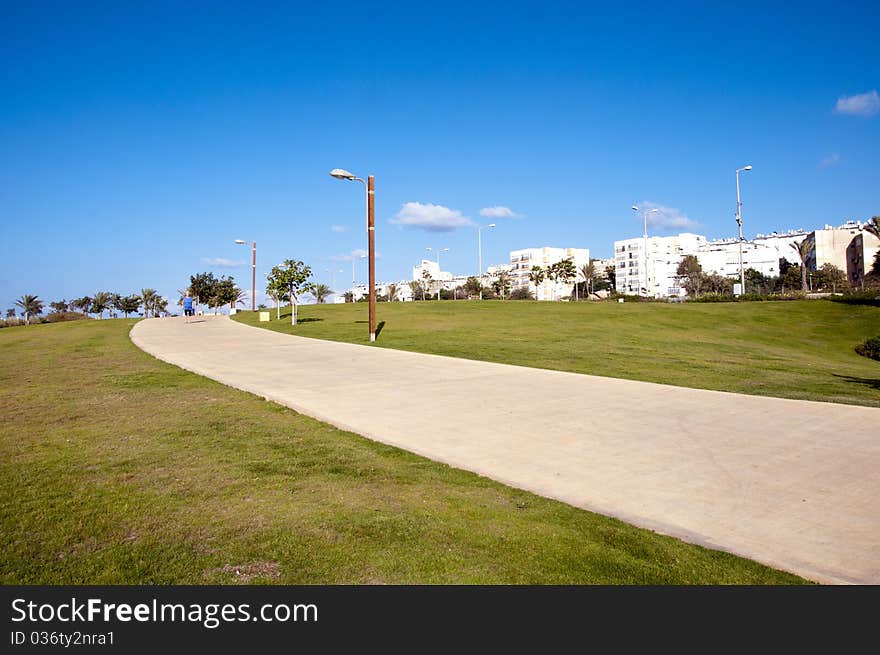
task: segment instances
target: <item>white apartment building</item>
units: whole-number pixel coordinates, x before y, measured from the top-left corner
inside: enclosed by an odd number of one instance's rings
[[[522,286],[534,291],[534,286],[529,279],[529,274],[534,266],[538,266],[544,269],[548,266],[566,259],[571,259],[578,270],[589,262],[589,249],[545,247],[541,248],[527,248],[509,252],[510,261],[509,268],[512,290]],[[559,281],[553,281],[545,279],[537,288],[536,300],[556,300],[569,297],[574,287],[574,280],[566,284]]]
[[[616,279],[616,289],[618,293],[645,295],[656,298],[685,295],[677,275],[677,267],[685,255],[691,254],[695,255],[708,244],[704,236],[688,233],[682,233],[676,236],[662,237],[640,237],[614,242]],[[645,246],[647,240],[647,252]]]
[[[755,239],[751,241],[757,245],[770,247],[775,249],[777,253],[777,259],[784,259],[790,263],[799,265],[800,261],[798,255],[791,246],[807,237],[809,233],[801,229],[780,233],[775,231],[769,234],[757,234]]]
[[[419,265],[413,267],[412,272],[412,280],[421,282],[423,279],[423,274],[426,270],[434,282],[441,281],[449,281],[453,279],[453,273],[442,271],[438,263],[434,260],[422,259]]]
[[[740,258],[739,241],[735,239],[727,239],[708,242],[700,248],[695,254],[704,272],[738,279],[740,272]],[[754,269],[769,277],[779,276],[779,255],[776,247],[745,241],[742,244],[742,270]]]

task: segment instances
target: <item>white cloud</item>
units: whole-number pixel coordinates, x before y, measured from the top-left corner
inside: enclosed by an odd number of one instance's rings
[[[354,249],[349,254],[341,255],[335,255],[328,258],[332,261],[350,261],[364,257],[368,256],[368,251],[363,249]],[[379,257],[378,252],[376,255],[377,259]]]
[[[332,226],[331,224],[331,231],[335,233],[343,233],[347,231],[347,227],[346,227],[342,225],[333,224]]]
[[[833,153],[819,161],[818,168],[825,168],[837,165],[841,160],[841,156],[837,153]]]
[[[210,266],[222,268],[235,268],[243,266],[245,264],[244,260],[237,260],[219,257],[217,258],[203,258],[203,262]]]
[[[634,213],[638,214],[638,221],[643,222],[642,212],[648,212],[647,217],[648,226],[663,229],[694,229],[700,226],[698,222],[691,219],[678,209],[664,206],[654,202],[648,201],[643,201],[637,204],[639,211]],[[658,211],[652,212],[653,208]]]
[[[420,229],[433,232],[445,232],[452,231],[458,228],[473,225],[472,221],[457,210],[453,210],[443,206],[428,203],[424,204],[417,202],[408,202],[403,204],[401,209],[389,222],[393,224]]]
[[[480,210],[479,215],[490,218],[516,218],[521,216],[506,206],[494,206],[492,207],[487,207]]]
[[[835,113],[851,115],[866,116],[872,116],[880,112],[880,96],[876,90],[861,94],[850,96],[843,96],[838,99],[834,109]]]

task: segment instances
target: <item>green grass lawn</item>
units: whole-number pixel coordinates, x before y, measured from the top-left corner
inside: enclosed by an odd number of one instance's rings
[[[683,304],[594,302],[581,303],[437,301],[408,303],[378,303],[377,316],[382,327],[376,346],[559,370],[751,394],[880,406],[880,363],[855,354],[854,346],[880,333],[880,308],[818,301]],[[307,305],[299,308],[300,324],[293,328],[288,320],[275,321],[260,323],[250,311],[235,316],[241,322],[304,336],[367,344],[367,304],[358,303],[342,305]]]
[[[635,583],[639,584],[798,583],[801,579],[734,556],[694,546],[525,492],[351,434],[161,362],[137,349],[127,337],[134,320],[105,320],[3,329],[0,333],[0,406],[3,418],[0,437],[0,584],[292,583]],[[343,307],[306,309],[305,316],[341,316],[355,317]],[[393,310],[427,312],[447,309],[415,306]]]

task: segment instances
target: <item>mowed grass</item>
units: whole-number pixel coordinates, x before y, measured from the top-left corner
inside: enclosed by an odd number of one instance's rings
[[[855,354],[854,346],[880,333],[880,308],[820,301],[799,301],[702,304],[627,303],[603,302],[560,303],[515,301],[454,301],[377,304],[377,321],[383,325],[375,346],[566,371],[741,393],[875,406],[880,406],[880,363]],[[308,305],[299,307],[300,324],[291,327],[288,308],[283,319],[261,323],[251,311],[236,315],[236,321],[303,336],[368,344],[367,303],[338,305]]]
[[[725,553],[694,546],[503,485],[328,426],[287,409],[160,362],[135,347],[127,337],[134,320],[106,320],[0,330],[0,410],[0,584],[404,583],[669,584],[735,583],[752,584],[804,582],[798,578]]]

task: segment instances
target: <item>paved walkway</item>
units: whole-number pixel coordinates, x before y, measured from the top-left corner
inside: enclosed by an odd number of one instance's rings
[[[880,409],[748,396],[472,361],[289,336],[216,317],[185,325],[183,318],[143,320],[135,325],[130,336],[139,347],[170,363],[280,403],[337,426],[512,485],[692,542],[733,552],[823,583],[880,583]]]

